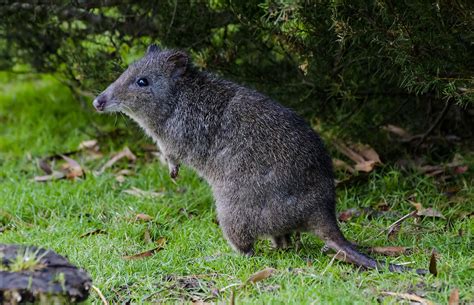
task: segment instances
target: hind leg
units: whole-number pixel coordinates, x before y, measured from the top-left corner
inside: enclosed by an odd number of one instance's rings
[[[271,237],[272,247],[276,249],[286,249],[290,247],[291,243],[291,234],[284,234],[286,235],[274,236]]]

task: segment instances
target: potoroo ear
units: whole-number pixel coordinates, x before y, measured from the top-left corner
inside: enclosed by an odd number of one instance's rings
[[[188,64],[189,59],[188,55],[184,52],[180,51],[175,51],[169,55],[165,62],[166,71],[168,71],[170,77],[174,78],[182,76],[186,71]]]

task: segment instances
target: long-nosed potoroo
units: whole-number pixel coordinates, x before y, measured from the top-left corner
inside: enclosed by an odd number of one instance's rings
[[[411,269],[397,265],[379,262],[359,252],[344,238],[337,224],[335,212],[335,189],[332,162],[320,138],[300,116],[263,94],[249,88],[196,69],[185,52],[177,50],[161,50],[152,44],[144,57],[129,66],[123,74],[94,100],[93,104],[99,112],[122,112],[137,122],[156,143],[168,162],[171,176],[176,178],[180,162],[197,171],[210,185],[214,196],[219,224],[230,245],[238,252],[247,255],[252,255],[254,242],[260,237],[270,237],[274,246],[278,248],[286,247],[290,242],[292,232],[310,232],[318,236],[331,248],[344,254],[347,261],[368,268],[387,268],[392,271],[405,271]],[[424,269],[416,272],[424,274]]]

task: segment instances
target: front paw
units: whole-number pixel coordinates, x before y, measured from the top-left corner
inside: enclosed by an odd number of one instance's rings
[[[173,180],[177,178],[179,173],[179,165],[175,165],[171,166],[170,164],[170,173],[169,171],[170,176]]]

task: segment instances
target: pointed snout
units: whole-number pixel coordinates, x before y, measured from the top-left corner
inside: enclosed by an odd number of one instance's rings
[[[93,105],[98,112],[100,112],[104,111],[108,101],[107,102],[107,97],[103,94],[101,94],[94,99],[93,104]]]

